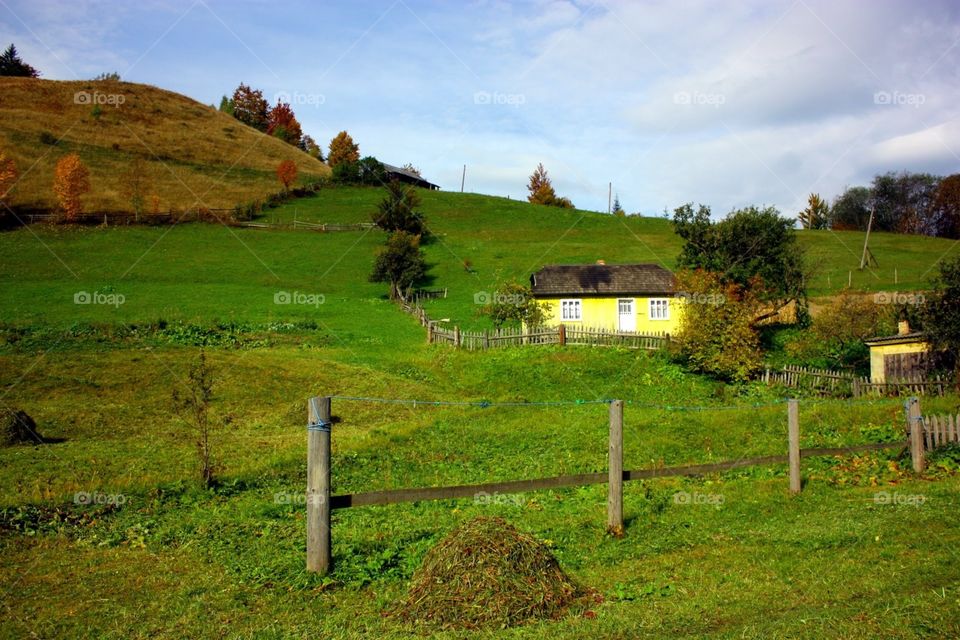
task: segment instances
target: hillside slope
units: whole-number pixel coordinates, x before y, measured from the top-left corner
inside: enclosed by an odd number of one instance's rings
[[[86,211],[131,211],[132,205],[122,194],[121,177],[137,157],[147,162],[150,191],[160,198],[160,211],[200,207],[227,208],[280,190],[274,171],[280,162],[289,158],[297,163],[301,181],[329,175],[329,167],[286,143],[248,127],[228,115],[179,94],[146,85],[123,82],[57,81],[3,77],[0,81],[0,147],[15,159],[22,177],[12,193],[12,204],[23,209],[50,209],[55,203],[51,187],[56,160],[70,152],[77,152],[90,169],[92,190],[84,199]]]

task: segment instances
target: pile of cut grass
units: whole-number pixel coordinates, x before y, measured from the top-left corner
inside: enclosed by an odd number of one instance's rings
[[[458,527],[427,553],[421,568],[414,575],[409,594],[397,613],[403,619],[423,625],[442,628],[502,628],[536,620],[558,619],[580,598],[588,594],[565,574],[552,554],[543,543],[519,531],[500,517],[478,517]]]

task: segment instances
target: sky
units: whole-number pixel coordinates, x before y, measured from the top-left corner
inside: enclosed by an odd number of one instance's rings
[[[15,43],[23,59],[49,79],[87,79],[114,70],[125,80],[160,86],[213,105],[243,82],[292,104],[305,132],[325,146],[338,131],[348,130],[364,154],[398,166],[410,162],[445,190],[459,190],[466,164],[465,191],[525,199],[528,176],[542,161],[556,189],[582,209],[607,211],[609,183],[627,212],[658,216],[687,202],[707,204],[717,217],[739,207],[773,205],[792,217],[814,191],[830,201],[848,186],[867,184],[878,173],[907,170],[947,175],[960,171],[960,3],[934,0],[782,1],[763,0],[674,2],[534,0],[527,2],[378,0],[347,2],[152,1],[119,2],[0,0],[0,44]]]

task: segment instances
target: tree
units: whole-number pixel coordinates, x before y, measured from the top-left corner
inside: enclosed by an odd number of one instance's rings
[[[322,150],[316,142],[311,136],[304,134],[301,138],[300,143],[297,145],[300,149],[312,157],[316,158],[322,162],[324,160]]]
[[[328,163],[331,168],[335,168],[342,163],[358,162],[360,158],[358,146],[346,131],[340,131],[331,141],[329,146]]]
[[[137,217],[145,212],[147,195],[152,186],[147,164],[142,158],[136,157],[121,176],[121,188],[122,194],[130,203]]]
[[[946,365],[953,367],[956,376],[955,380],[960,389],[960,324],[960,259],[960,255],[952,259],[940,261],[938,269],[938,274],[933,280],[931,289],[922,308],[921,315],[923,327],[934,351],[942,352]]]
[[[427,234],[426,222],[423,213],[417,210],[421,202],[414,188],[408,186],[394,179],[386,184],[386,194],[384,198],[378,205],[378,210],[372,216],[372,221],[379,227],[389,232],[403,231],[419,237]]]
[[[213,396],[213,372],[207,363],[204,351],[201,349],[197,361],[191,365],[184,389],[176,388],[173,393],[174,410],[190,423],[194,431],[195,443],[199,466],[200,483],[205,488],[211,488],[216,482],[216,475],[220,468],[214,459],[211,440],[213,421],[210,412]]]
[[[2,150],[0,150],[0,207],[7,208],[10,193],[17,181],[19,176],[15,161]],[[1,210],[0,213],[5,213]]]
[[[290,186],[295,182],[297,176],[298,170],[296,163],[292,160],[288,159],[280,162],[276,170],[277,177],[283,186],[284,190],[289,190]]]
[[[233,116],[235,115],[235,104],[233,99],[223,95],[220,102],[219,107],[219,111],[227,114]]]
[[[387,181],[387,176],[385,166],[374,157],[368,156],[361,159],[357,164],[357,174],[359,182],[366,185],[377,186],[384,185]]]
[[[753,323],[762,305],[754,293],[755,287],[741,285],[726,279],[723,274],[698,269],[681,271],[677,273],[678,289],[688,294],[679,330],[676,336],[676,354],[692,370],[737,382],[747,381],[760,368],[762,361],[759,335]]]
[[[898,173],[890,172],[875,177],[871,188],[872,202],[875,208],[874,230],[920,234],[934,235],[935,231],[932,227],[930,217],[931,208],[940,179],[932,174],[903,172]]]
[[[268,104],[260,90],[254,90],[242,82],[235,91],[232,98],[234,117],[244,123],[254,128],[265,132],[268,127]]]
[[[936,228],[936,235],[949,238],[960,238],[960,174],[954,174],[941,180],[931,207],[933,222]]]
[[[612,209],[612,214],[619,217],[625,217],[626,213],[622,207],[620,203],[618,193],[614,198]]]
[[[811,193],[808,198],[808,207],[798,214],[798,219],[804,229],[822,229],[826,226],[829,215],[829,205],[821,198],[819,194]]]
[[[102,82],[119,82],[121,79],[119,72],[105,72],[100,74],[99,74],[92,79],[93,81]]]
[[[556,199],[556,194],[551,181],[546,170],[540,162],[532,175],[529,177],[528,190],[529,192],[528,201],[535,204],[540,204],[551,205]]]
[[[797,242],[793,219],[782,218],[775,207],[762,208],[749,207],[731,212],[723,221],[712,223],[709,208],[703,205],[695,212],[691,203],[675,209],[673,222],[676,233],[685,241],[677,263],[680,268],[700,269],[719,274],[724,283],[733,283],[743,288],[749,288],[763,301],[780,305],[793,301],[803,304],[806,300],[803,248]]]
[[[331,178],[334,183],[343,184],[356,184],[360,183],[360,169],[359,162],[342,162],[332,167]]]
[[[404,164],[401,168],[406,171],[422,178],[422,174],[419,168],[408,162]]]
[[[869,220],[872,204],[872,190],[866,187],[858,186],[848,188],[840,195],[836,197],[830,210],[830,228],[834,230],[865,230]]]
[[[76,153],[66,155],[59,160],[55,169],[54,191],[58,200],[61,209],[67,221],[76,221],[82,212],[81,196],[90,191],[89,171]]]
[[[303,135],[300,123],[298,122],[292,109],[289,103],[278,102],[268,113],[268,122],[267,133],[284,141],[295,146],[299,145]]]
[[[11,44],[0,56],[0,76],[8,76],[38,78],[40,74],[35,68],[22,61],[19,56],[14,44]]]
[[[389,282],[391,299],[397,299],[401,297],[402,293],[422,279],[426,271],[426,265],[424,255],[419,246],[420,237],[404,231],[395,231],[389,237],[385,245],[377,254],[369,281],[374,282]]]
[[[522,284],[515,281],[507,281],[498,285],[490,300],[479,310],[482,314],[490,317],[497,328],[509,323],[514,323],[534,327],[542,326],[548,318],[549,305],[537,301],[533,296],[529,285]]]
[[[553,187],[547,172],[542,163],[539,163],[533,174],[530,177],[527,188],[529,192],[528,201],[534,204],[541,204],[549,206],[554,206],[562,208],[573,208],[573,204],[569,199],[558,197]]]

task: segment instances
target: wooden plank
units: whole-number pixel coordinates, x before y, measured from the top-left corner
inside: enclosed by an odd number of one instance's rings
[[[332,564],[330,529],[331,504],[330,499],[330,447],[331,397],[314,397],[308,401],[308,458],[306,499],[307,507],[307,554],[306,565],[307,571],[325,574],[329,572]]]
[[[799,411],[798,401],[795,399],[790,399],[788,403],[788,449],[789,471],[789,489],[791,494],[797,494],[801,492],[800,456]]]
[[[913,470],[917,473],[923,472],[925,465],[923,434],[923,429],[921,419],[919,400],[915,397],[908,399],[907,406],[907,411],[910,430],[910,439],[911,455]]]
[[[610,404],[609,413],[609,440],[608,475],[607,532],[616,537],[622,537],[624,533],[623,514],[623,414],[624,404],[622,400],[615,400]]]

